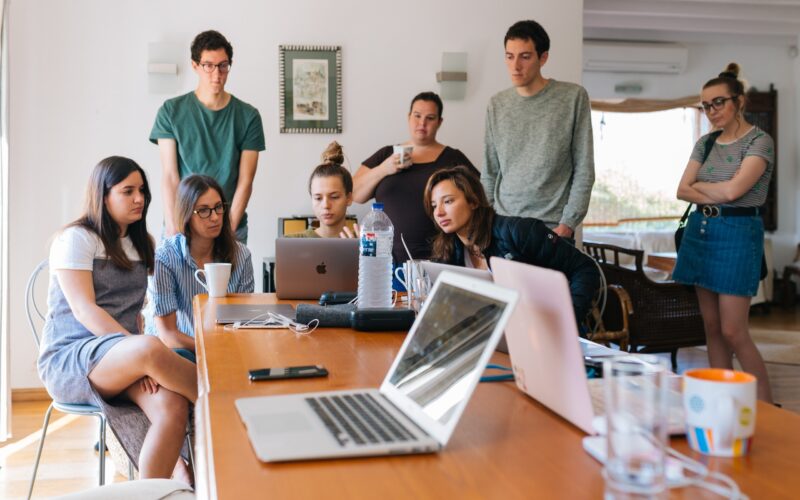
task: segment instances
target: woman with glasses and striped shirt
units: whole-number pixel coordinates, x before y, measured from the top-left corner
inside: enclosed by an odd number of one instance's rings
[[[677,198],[697,204],[697,208],[689,216],[673,274],[673,280],[695,287],[705,328],[710,367],[733,369],[732,359],[734,354],[744,370],[756,376],[758,398],[768,402],[772,401],[768,375],[764,362],[749,334],[748,326],[751,297],[757,295],[763,259],[764,231],[760,210],[765,201],[775,162],[774,141],[767,133],[746,121],[743,113],[747,100],[743,82],[738,78],[739,66],[732,62],[719,76],[707,82],[701,92],[702,106],[715,131],[701,138],[696,144],[678,187]]]
[[[146,333],[158,335],[165,344],[190,360],[195,361],[195,347],[192,302],[193,296],[207,292],[194,276],[196,270],[201,269],[208,263],[219,262],[232,263],[232,268],[227,293],[252,293],[254,289],[254,279],[250,252],[245,245],[236,240],[230,224],[230,219],[225,215],[227,205],[221,186],[211,177],[203,175],[191,175],[180,181],[176,200],[175,213],[177,234],[165,240],[156,251],[154,272],[148,291],[149,302],[146,315]]]

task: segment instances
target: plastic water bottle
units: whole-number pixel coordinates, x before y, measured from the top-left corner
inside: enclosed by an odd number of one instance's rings
[[[387,308],[392,306],[392,254],[394,229],[391,220],[384,212],[382,203],[373,203],[371,212],[363,219],[360,229],[360,248],[358,286],[358,308]]]

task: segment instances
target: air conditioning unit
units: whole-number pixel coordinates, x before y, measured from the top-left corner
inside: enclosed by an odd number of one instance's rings
[[[667,43],[644,43],[585,41],[583,45],[583,70],[591,72],[642,73],[680,74],[685,70],[688,58],[688,49],[682,45]]]

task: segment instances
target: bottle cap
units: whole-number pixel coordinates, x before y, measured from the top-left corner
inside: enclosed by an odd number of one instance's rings
[[[372,204],[372,209],[375,210],[379,210],[383,211],[384,207],[384,205],[385,204],[376,202]]]

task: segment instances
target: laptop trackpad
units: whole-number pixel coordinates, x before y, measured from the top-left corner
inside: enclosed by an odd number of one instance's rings
[[[254,415],[249,419],[253,427],[253,431],[258,434],[277,434],[289,432],[307,432],[313,428],[311,424],[302,412],[284,412],[280,413],[272,413],[258,414]]]

